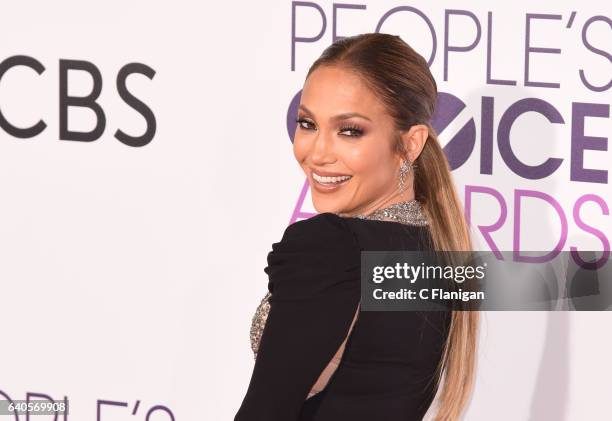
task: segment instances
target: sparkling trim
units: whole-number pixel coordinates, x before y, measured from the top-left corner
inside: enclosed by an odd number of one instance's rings
[[[254,354],[254,358],[256,359],[260,341],[270,309],[270,304],[268,300],[272,294],[268,291],[259,304],[253,317],[250,331],[250,335],[251,347]]]
[[[389,220],[398,222],[409,225],[425,226],[428,225],[428,221],[422,209],[420,202],[415,199],[407,201],[399,202],[382,209],[379,209],[367,215],[357,215],[356,217],[360,219],[377,220]]]

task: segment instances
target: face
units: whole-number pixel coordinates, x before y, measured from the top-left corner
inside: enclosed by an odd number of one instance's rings
[[[391,117],[377,97],[356,74],[338,67],[322,66],[312,72],[304,84],[297,118],[298,122],[294,139],[294,155],[307,176],[315,209],[319,212],[331,212],[352,215],[370,212],[387,203],[391,204],[398,195],[399,168],[403,159],[393,150],[397,134]],[[402,201],[413,197],[411,172],[406,182],[407,190],[402,196]]]

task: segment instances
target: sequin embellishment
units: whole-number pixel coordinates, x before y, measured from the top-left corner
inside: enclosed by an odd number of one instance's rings
[[[377,210],[367,215],[357,215],[357,218],[373,220],[390,220],[410,225],[427,226],[428,222],[427,218],[422,209],[420,202],[414,199],[407,201],[399,202],[382,209]]]
[[[252,323],[250,331],[250,335],[251,347],[254,354],[254,358],[256,359],[260,341],[265,325],[270,308],[270,304],[268,300],[272,293],[267,292],[257,308],[252,320]]]

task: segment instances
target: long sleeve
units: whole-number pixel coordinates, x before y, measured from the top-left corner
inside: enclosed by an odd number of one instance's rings
[[[331,213],[322,213],[309,219],[297,222],[287,227],[280,242],[273,244],[265,271],[269,277],[268,287],[271,293],[269,314],[261,338],[257,357],[248,390],[234,421],[288,421],[297,420],[302,406],[310,390],[344,341],[348,333],[360,300],[360,249],[355,237],[343,219]]]

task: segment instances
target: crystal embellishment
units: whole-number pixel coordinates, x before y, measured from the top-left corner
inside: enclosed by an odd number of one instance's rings
[[[379,209],[367,215],[357,215],[356,217],[360,219],[379,220],[389,220],[398,222],[409,225],[425,226],[428,225],[428,221],[422,209],[420,202],[415,199],[406,201],[396,203],[382,209]]]
[[[270,308],[270,304],[268,300],[272,294],[268,291],[261,301],[257,308],[255,313],[252,319],[252,323],[250,331],[250,335],[251,347],[254,354],[254,358],[256,358],[259,346],[259,344],[265,325]]]

